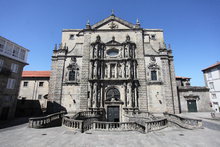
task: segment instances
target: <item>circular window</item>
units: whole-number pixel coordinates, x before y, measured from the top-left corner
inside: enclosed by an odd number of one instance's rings
[[[119,50],[117,49],[111,49],[107,50],[107,55],[111,56],[115,56],[119,54]]]

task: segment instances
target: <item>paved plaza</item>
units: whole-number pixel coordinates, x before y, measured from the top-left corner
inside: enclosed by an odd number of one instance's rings
[[[184,146],[213,147],[220,147],[220,119],[212,119],[209,113],[189,113],[180,115],[194,118],[198,118],[203,119],[204,129],[190,130],[183,129],[174,127],[169,127],[165,129],[158,131],[145,134],[140,133],[131,131],[127,132],[111,132],[91,131],[84,133],[80,133],[71,129],[64,127],[58,127],[43,129],[38,129],[28,128],[26,123],[21,125],[0,129],[0,147],[43,147],[47,146],[60,147],[66,147],[70,146],[77,147],[103,147],[107,146],[122,147],[134,147],[159,146],[164,147],[177,146],[186,147]]]

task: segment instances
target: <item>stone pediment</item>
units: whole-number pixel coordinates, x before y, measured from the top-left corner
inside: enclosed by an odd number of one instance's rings
[[[111,41],[107,42],[106,45],[109,46],[120,46],[122,44],[120,43],[116,41],[115,42],[115,37],[113,36]]]
[[[110,16],[103,20],[95,24],[90,28],[100,30],[105,29],[103,30],[107,29],[106,30],[123,29],[132,29],[136,27],[136,25],[130,23],[124,20],[113,15]]]

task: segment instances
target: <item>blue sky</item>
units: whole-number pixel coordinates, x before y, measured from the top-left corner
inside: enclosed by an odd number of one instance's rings
[[[181,76],[191,77],[192,85],[204,85],[203,75],[201,70],[215,63],[220,60],[220,0],[0,0],[1,9],[0,10],[0,35],[25,47],[26,48],[30,49],[28,60],[29,65],[24,68],[24,70],[50,70],[52,51],[55,43],[60,43],[61,39],[61,29],[69,29],[84,28],[87,21],[89,18],[91,25],[107,17],[111,14],[111,9],[114,9],[115,15],[132,23],[136,23],[136,18],[139,18],[142,27],[152,29],[156,28],[163,29],[166,43],[171,44],[173,51],[176,75]]]

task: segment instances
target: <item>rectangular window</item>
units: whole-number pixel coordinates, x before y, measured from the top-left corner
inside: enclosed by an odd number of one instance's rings
[[[18,57],[19,53],[19,47],[15,46],[13,49],[12,56]]]
[[[70,34],[69,40],[74,40],[74,34]]]
[[[151,71],[151,80],[157,80],[157,72],[155,71]]]
[[[209,83],[209,88],[212,89],[214,89],[214,83],[212,82]]]
[[[38,95],[38,99],[41,99],[42,97],[42,95]]]
[[[0,39],[0,52],[3,52],[4,48],[5,42],[4,40]]]
[[[28,82],[23,82],[23,87],[27,87],[28,86]]]
[[[212,75],[210,71],[208,74],[208,78],[212,78]]]
[[[18,71],[18,65],[14,63],[12,63],[11,66],[11,71],[15,73],[19,72]]]
[[[14,89],[15,87],[15,83],[16,83],[15,79],[13,79],[9,78],[7,83],[7,87],[5,88],[10,89]]]
[[[76,76],[75,71],[69,71],[69,81],[75,81],[76,78],[74,77]]]
[[[156,34],[152,34],[151,37],[152,40],[156,40]]]
[[[6,50],[5,48],[5,53],[9,55],[12,55],[13,49],[13,44],[12,44],[8,42],[7,41]]]
[[[39,82],[39,87],[43,87],[44,82]]]
[[[20,49],[19,58],[23,60],[25,60],[25,55],[26,51],[22,49]]]
[[[4,60],[0,59],[0,72],[2,70],[4,62]]]

